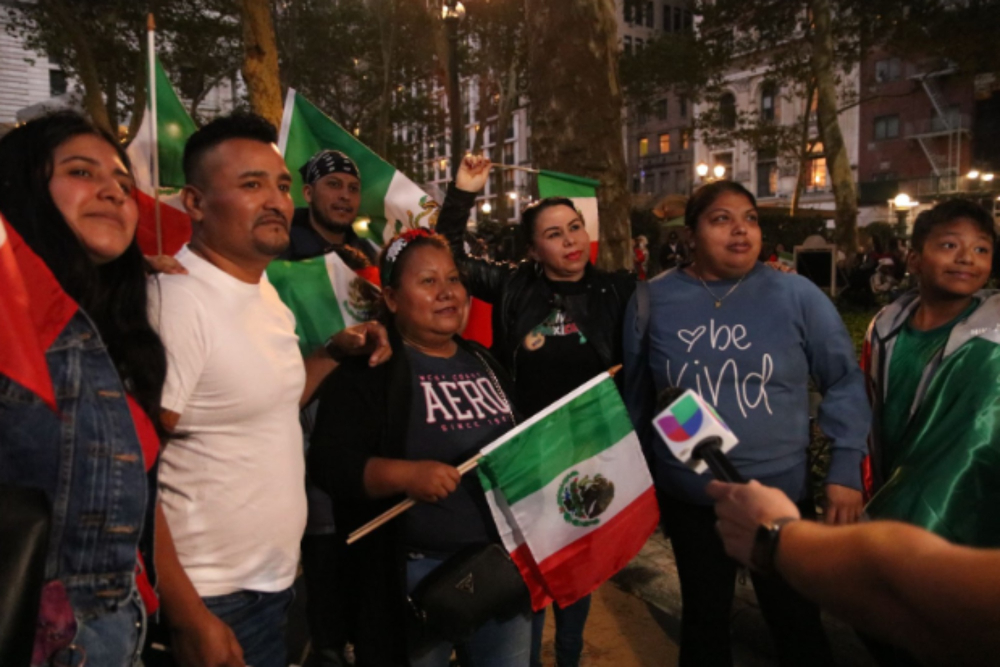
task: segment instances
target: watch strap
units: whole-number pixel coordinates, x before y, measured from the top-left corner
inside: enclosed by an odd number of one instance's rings
[[[756,531],[750,557],[750,565],[754,570],[763,574],[773,574],[775,570],[775,560],[780,539],[781,529],[789,523],[800,520],[796,517],[781,517],[767,524],[762,524]]]

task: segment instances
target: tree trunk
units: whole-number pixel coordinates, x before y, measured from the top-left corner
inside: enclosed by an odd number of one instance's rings
[[[267,119],[277,127],[281,121],[283,107],[275,32],[271,14],[271,3],[266,0],[241,0],[240,4],[243,24],[244,58],[242,72],[248,89],[251,106],[254,112]]]
[[[72,11],[62,2],[56,1],[50,3],[51,10],[61,29],[71,39],[76,55],[76,67],[83,89],[83,108],[97,126],[117,137],[117,127],[112,125],[105,103],[96,63],[87,38],[80,30]]]
[[[806,88],[806,105],[801,124],[801,134],[799,147],[797,179],[790,206],[790,216],[796,216],[800,205],[801,196],[807,184],[809,163],[811,159],[812,148],[813,144],[810,140],[811,114],[812,100],[815,93],[815,78],[811,76]]]
[[[857,217],[857,192],[845,142],[839,125],[836,84],[833,68],[834,42],[831,27],[831,9],[829,0],[810,0],[809,4],[813,20],[813,47],[811,57],[811,64],[817,87],[817,119],[831,178],[836,207],[836,222],[837,242],[849,262],[857,252],[858,242]]]
[[[626,185],[626,167],[622,139],[622,96],[618,75],[617,29],[614,0],[526,0],[526,18],[529,72],[544,73],[530,78],[528,85],[532,131],[531,140],[535,166],[597,179],[601,184],[597,192],[600,222],[600,252],[598,265],[606,269],[631,269],[633,265],[629,216],[630,197]]]
[[[135,71],[133,90],[133,102],[131,112],[131,118],[127,130],[126,142],[131,142],[135,137],[144,116],[148,93],[147,87],[148,69],[148,62],[144,48],[140,53],[138,59],[138,66]]]

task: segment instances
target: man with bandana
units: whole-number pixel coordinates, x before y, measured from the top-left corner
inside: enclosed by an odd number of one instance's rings
[[[357,215],[361,199],[360,171],[352,160],[340,151],[323,149],[298,169],[303,181],[303,194],[309,206],[295,210],[290,231],[289,247],[278,259],[298,261],[335,252],[352,270],[360,270],[376,264],[377,249],[354,232],[352,224]],[[348,619],[351,615],[348,592],[349,580],[345,575],[347,552],[342,536],[336,535],[331,497],[307,480],[308,519],[301,547],[307,617],[311,648],[306,667],[339,667],[343,662],[348,639]],[[310,436],[315,418],[316,403],[302,410],[300,420],[306,439]]]
[[[352,227],[361,203],[361,175],[355,163],[341,151],[325,149],[315,155],[299,169],[303,182],[303,194],[309,205],[305,208],[296,209],[292,223],[289,248],[279,259],[299,260],[327,254],[334,251],[353,269],[374,265],[378,251],[373,245],[358,237]]]

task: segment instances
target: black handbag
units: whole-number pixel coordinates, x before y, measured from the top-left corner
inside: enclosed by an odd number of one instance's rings
[[[51,514],[50,504],[45,493],[39,489],[0,484],[0,665],[9,666],[28,665],[31,661],[43,584]]]
[[[530,594],[518,569],[504,548],[499,544],[472,545],[455,554],[421,580],[408,599],[419,623],[428,634],[458,644],[467,639],[490,619],[506,620],[530,610]]]

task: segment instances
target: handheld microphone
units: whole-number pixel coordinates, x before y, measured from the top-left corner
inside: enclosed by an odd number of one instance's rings
[[[708,468],[719,481],[741,483],[745,481],[725,454],[738,443],[738,439],[709,404],[695,392],[674,387],[667,387],[661,391],[657,398],[657,414],[653,420],[654,427],[675,457],[700,475]]]

